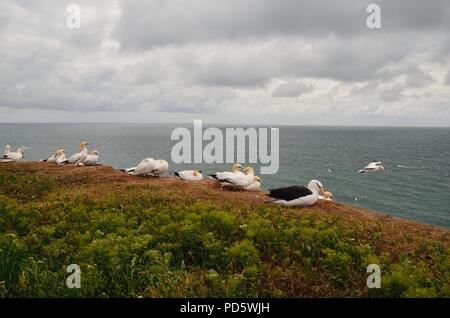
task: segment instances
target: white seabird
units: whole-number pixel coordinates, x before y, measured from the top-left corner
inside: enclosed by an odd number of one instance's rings
[[[254,175],[253,169],[250,167],[246,167],[248,168],[244,169],[245,173],[232,176],[230,178],[219,180],[222,186],[253,191],[259,190],[261,186],[261,181],[260,177]]]
[[[186,181],[201,181],[203,178],[202,171],[196,170],[183,170],[185,171],[174,172],[174,175],[178,177],[180,179]]]
[[[99,153],[97,150],[93,150],[90,155],[89,153],[84,160],[79,162],[78,161],[78,165],[89,166],[97,165],[97,164],[99,157]]]
[[[57,149],[52,156],[47,159],[40,160],[40,162],[55,163],[60,155],[66,151],[63,149]]]
[[[14,152],[9,151],[8,153],[3,155],[3,159],[2,160],[3,162],[18,161],[22,160],[24,157],[24,152],[23,148],[20,147]]]
[[[269,195],[273,199],[266,203],[273,203],[288,207],[293,206],[310,206],[314,204],[318,201],[320,195],[324,195],[324,189],[323,184],[316,180],[311,180],[307,187],[303,186],[292,186],[275,189],[271,189]]]
[[[356,172],[361,173],[379,171],[383,171],[385,170],[383,164],[382,166],[382,162],[377,161],[373,161],[371,162],[363,168],[358,170],[356,170]]]
[[[151,172],[152,175],[158,177],[162,174],[168,171],[169,166],[167,161],[160,159],[161,160],[156,160],[153,168]]]
[[[74,164],[78,164],[76,163],[82,162],[86,159],[88,155],[88,151],[87,146],[89,143],[87,142],[84,142],[80,143],[80,152],[73,154],[67,161],[67,163]]]
[[[218,181],[236,177],[237,176],[243,176],[244,174],[240,171],[242,168],[242,166],[240,164],[236,163],[232,165],[232,171],[218,172],[214,173],[216,174],[207,175],[211,178],[218,180]]]
[[[11,150],[11,147],[8,143],[5,147],[4,154],[5,155],[9,154]]]
[[[121,170],[131,175],[142,176],[150,175],[155,166],[155,160],[152,158],[144,158],[136,167],[132,167],[127,169]]]
[[[66,162],[67,162],[66,156],[65,153],[65,149],[61,149],[60,153],[57,155],[55,163],[58,165],[62,165]]]
[[[260,177],[256,176],[254,176],[250,182],[247,180],[244,181],[243,179],[230,181],[222,181],[221,184],[222,186],[235,188],[237,189],[241,189],[249,191],[259,191],[261,187],[262,182]]]
[[[328,191],[324,191],[324,194],[323,195],[319,195],[319,200],[333,201],[333,195],[332,193]]]

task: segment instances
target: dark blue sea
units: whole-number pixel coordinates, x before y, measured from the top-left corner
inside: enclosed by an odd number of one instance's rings
[[[273,175],[262,175],[264,189],[296,184],[307,184],[310,179],[318,179],[332,192],[336,201],[380,211],[394,216],[450,228],[450,128],[312,127],[300,127],[280,126],[280,167],[278,173]],[[192,124],[150,124],[0,124],[0,147],[10,143],[15,148],[23,145],[26,149],[26,160],[37,160],[48,157],[57,148],[63,147],[70,154],[78,151],[78,145],[81,140],[88,140],[99,151],[101,163],[119,168],[134,166],[146,157],[165,159],[171,163],[171,149],[176,142],[170,139],[173,128],[184,127],[192,129]],[[200,168],[206,173],[229,169],[230,164],[171,164],[170,170],[178,170],[188,168]],[[354,171],[373,160],[382,161],[386,169],[383,173],[358,174]]]

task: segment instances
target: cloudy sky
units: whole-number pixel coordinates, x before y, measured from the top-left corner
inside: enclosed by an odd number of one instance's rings
[[[450,126],[450,0],[396,0],[329,0],[325,1],[279,0],[98,0],[94,1],[2,0],[0,4],[0,122],[189,122],[197,118],[209,122],[320,125],[417,125]],[[66,26],[67,6],[76,2],[81,8],[81,29],[71,29]],[[381,6],[381,29],[368,29],[366,8],[372,2]]]

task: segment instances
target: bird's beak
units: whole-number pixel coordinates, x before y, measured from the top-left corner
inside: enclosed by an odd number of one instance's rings
[[[325,197],[325,189],[321,188],[320,190],[320,194]]]

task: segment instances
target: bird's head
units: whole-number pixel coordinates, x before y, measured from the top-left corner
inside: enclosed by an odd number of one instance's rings
[[[327,191],[324,192],[324,197],[330,199],[334,198],[333,197],[333,194],[331,192]]]
[[[325,190],[321,182],[317,180],[311,180],[308,185],[308,188],[312,191],[324,196]]]
[[[86,148],[89,144],[88,142],[81,142],[80,145],[80,149],[82,150]]]
[[[91,154],[94,155],[99,155],[99,152],[96,150],[92,150]]]
[[[260,177],[258,176],[254,176],[253,180],[257,182],[262,183],[262,181]]]
[[[241,170],[242,168],[242,166],[240,164],[236,163],[234,164],[233,164],[232,168],[232,172],[237,172]]]
[[[254,173],[254,169],[251,167],[246,167],[244,170],[244,174],[249,175],[249,174],[253,174]]]
[[[196,177],[200,175],[202,173],[200,171],[194,170],[193,175]]]

